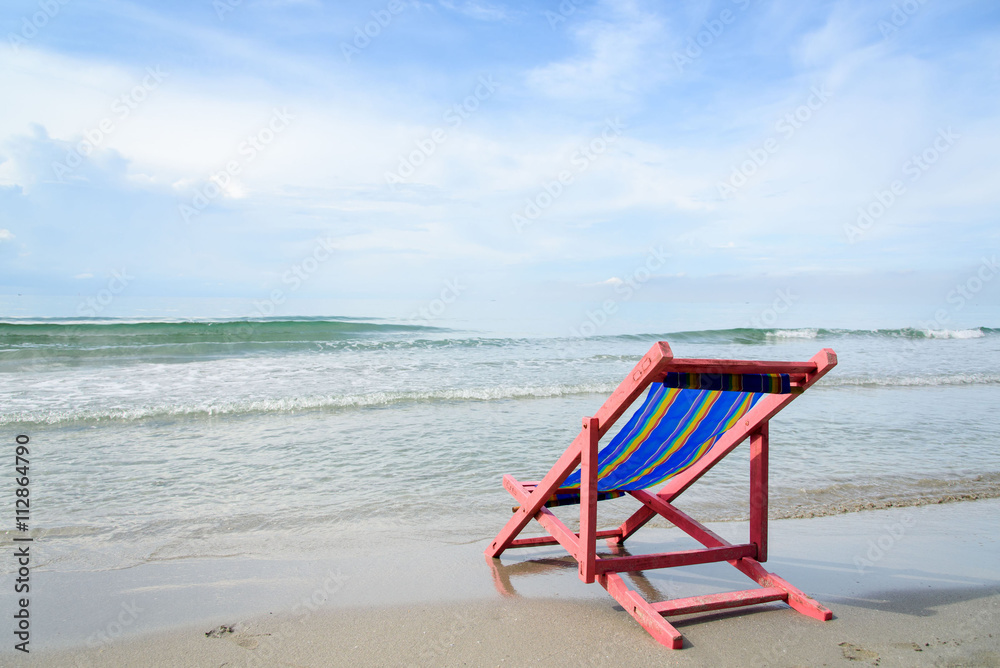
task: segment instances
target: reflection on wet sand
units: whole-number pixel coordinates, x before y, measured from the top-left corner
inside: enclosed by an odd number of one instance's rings
[[[571,556],[567,555],[562,557],[549,557],[527,560],[508,565],[502,564],[499,558],[484,557],[492,573],[494,585],[498,593],[504,597],[515,597],[519,595],[512,582],[512,578],[534,576],[552,573],[560,569],[577,570],[577,561]],[[667,598],[666,594],[659,591],[642,571],[622,572],[621,575],[628,577],[647,600],[663,600]],[[625,546],[609,546],[608,552],[598,552],[598,557],[608,559],[633,555]]]

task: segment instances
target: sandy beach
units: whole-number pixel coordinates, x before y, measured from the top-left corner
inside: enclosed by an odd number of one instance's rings
[[[816,622],[778,603],[676,620],[686,639],[684,649],[671,651],[655,643],[600,587],[579,582],[573,564],[552,548],[509,551],[498,565],[482,558],[483,541],[462,545],[434,544],[359,545],[355,551],[324,560],[282,562],[241,558],[152,564],[118,571],[65,574],[39,572],[31,658],[4,650],[3,665],[74,666],[582,665],[763,665],[1000,666],[1000,545],[995,530],[1000,501],[993,499],[772,522],[770,568],[829,606],[836,616],[829,623]],[[712,564],[631,575],[632,584],[650,600],[746,588],[750,583],[728,565]],[[676,547],[685,540],[673,529],[653,529],[639,533],[628,545],[633,554]],[[747,530],[744,523],[711,524],[722,536],[735,539]]]

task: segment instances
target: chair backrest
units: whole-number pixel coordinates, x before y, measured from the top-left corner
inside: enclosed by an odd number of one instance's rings
[[[598,490],[604,492],[615,490],[636,490],[656,486],[691,466],[707,453],[718,438],[752,408],[764,394],[787,394],[792,391],[789,376],[785,374],[701,374],[667,373],[664,382],[651,384],[645,400],[625,425],[599,453]],[[566,479],[561,488],[579,488],[581,471],[576,470]]]

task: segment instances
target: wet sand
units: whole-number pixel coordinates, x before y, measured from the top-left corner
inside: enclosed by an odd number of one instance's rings
[[[1000,502],[996,499],[772,522],[769,568],[833,609],[834,620],[822,624],[777,603],[672,620],[686,637],[684,650],[669,650],[655,643],[599,586],[580,583],[574,565],[553,548],[508,551],[498,566],[481,555],[488,538],[469,545],[440,545],[432,541],[358,546],[350,553],[319,561],[266,561],[247,558],[150,564],[134,569],[94,573],[40,573],[30,658],[0,649],[2,665],[79,666],[602,665],[759,665],[1000,666],[1000,543],[996,531]],[[753,583],[724,563],[630,575],[630,585],[652,600],[747,588]],[[628,546],[633,553],[683,549],[690,543],[674,529],[642,531]],[[747,532],[743,522],[710,525],[726,538],[739,539]]]

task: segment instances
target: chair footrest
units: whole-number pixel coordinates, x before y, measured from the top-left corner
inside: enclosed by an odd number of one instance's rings
[[[753,605],[781,600],[786,602],[788,594],[784,590],[774,587],[730,592],[670,600],[651,604],[651,607],[662,615],[679,615]]]

